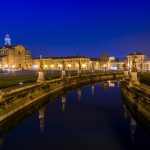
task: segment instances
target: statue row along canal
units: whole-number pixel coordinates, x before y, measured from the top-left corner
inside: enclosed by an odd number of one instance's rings
[[[132,150],[130,149],[140,150],[144,148],[149,147],[150,138],[149,129],[150,124],[147,119],[141,119],[139,118],[137,113],[141,113],[133,109],[129,102],[124,98],[122,96],[120,88],[120,83],[117,81],[107,81],[81,87],[71,91],[63,91],[57,95],[44,99],[39,102],[34,106],[29,107],[23,112],[15,114],[12,119],[6,120],[6,123],[2,124],[0,128],[0,149],[5,150],[51,150],[78,150],[82,149],[89,150]]]

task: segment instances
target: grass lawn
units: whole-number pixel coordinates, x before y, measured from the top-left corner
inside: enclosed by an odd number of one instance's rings
[[[145,74],[141,74],[140,79],[141,82],[145,84],[150,85],[150,73],[143,73]]]
[[[31,83],[36,82],[37,78],[37,76],[35,75],[18,75],[14,76],[0,76],[0,89],[1,89],[13,86],[20,85],[21,83],[25,84],[26,83]],[[48,80],[59,78],[61,76],[58,74],[54,74],[56,75],[52,74],[45,74],[45,79]]]
[[[24,84],[25,83],[31,83],[36,81],[37,77],[35,76],[26,76],[20,75],[22,76],[4,76],[0,77],[0,89],[9,87],[18,85],[22,83]]]

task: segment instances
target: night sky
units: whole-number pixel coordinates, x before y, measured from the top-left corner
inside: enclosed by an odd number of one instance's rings
[[[32,51],[32,56],[35,57],[39,56],[41,54],[44,56],[52,56],[79,55],[83,55],[91,57],[97,57],[103,52],[107,51],[110,55],[122,58],[127,54],[134,51],[138,51],[146,54],[150,54],[150,2],[142,0],[143,1],[125,0],[120,0],[120,2],[116,0],[110,1],[106,0],[101,1],[91,0],[39,0],[0,0],[0,45],[3,46],[5,34],[8,32],[12,39],[12,44],[21,44]]]

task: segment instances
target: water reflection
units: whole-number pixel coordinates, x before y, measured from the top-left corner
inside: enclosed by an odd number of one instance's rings
[[[131,140],[133,144],[135,141],[135,137],[136,127],[137,125],[135,119],[131,116],[130,124],[131,130]]]
[[[130,125],[131,135],[131,139],[132,143],[135,143],[135,134],[137,126],[137,124],[135,120],[132,116],[130,112],[127,108],[125,104],[123,105],[124,109],[124,117],[126,120],[129,115],[130,121]]]
[[[108,87],[115,87],[115,83],[110,81],[109,79],[108,83]]]
[[[137,108],[140,107],[141,104],[139,104],[136,102],[134,103],[125,98],[125,97],[126,96],[122,95],[123,102],[124,102],[123,106],[124,110],[124,117],[127,121],[128,116],[130,120],[131,139],[132,143],[135,143],[135,137],[137,128],[137,124],[141,126],[143,129],[148,131],[149,134],[150,132],[150,128],[149,115],[147,115],[149,112],[150,115],[150,112],[147,111],[146,108],[148,106],[143,107],[141,110]],[[143,112],[146,112],[144,115]]]
[[[46,106],[45,106],[39,109],[39,115],[40,125],[41,133],[45,132],[44,131],[44,124],[45,112]]]
[[[114,85],[118,85],[119,88],[120,86],[120,81],[116,80],[111,81],[113,80],[110,80],[100,83],[100,87],[101,85],[105,91],[106,90],[110,88],[114,88],[116,86]]]
[[[4,140],[4,137],[0,138],[0,148],[2,148]]]
[[[80,88],[82,87],[78,88],[77,93],[78,91],[78,102],[80,102],[82,94],[82,88]]]
[[[93,83],[91,87],[92,87],[92,95],[94,95],[95,85]]]
[[[124,118],[127,119],[128,115],[127,109],[125,104],[123,104],[124,112]]]
[[[12,134],[9,130],[9,134],[5,136],[5,144],[4,141],[4,136],[1,136],[0,143],[0,148],[3,143],[4,149],[9,149],[11,146],[21,142],[25,145],[32,144],[28,141],[22,141],[26,138],[23,137],[30,136],[33,141],[34,145],[34,149],[41,149],[47,145],[46,149],[74,149],[72,150],[79,149],[93,149],[91,150],[100,149],[108,149],[122,150],[122,145],[126,147],[127,150],[133,149],[129,143],[129,141],[133,143],[139,145],[135,141],[135,137],[137,130],[137,119],[134,114],[140,113],[138,112],[130,111],[132,107],[128,107],[127,104],[130,106],[132,105],[127,101],[122,104],[120,93],[118,86],[120,83],[117,81],[108,81],[100,83],[94,83],[89,86],[79,87],[76,90],[69,92],[67,90],[63,91],[59,97],[55,97],[53,102],[50,103],[48,99],[43,105],[36,106],[37,108],[36,113],[30,121],[27,117],[27,121],[24,123],[18,123],[21,127],[16,126],[15,128],[16,132]],[[26,127],[29,131],[29,135],[26,135],[22,130]],[[33,145],[30,146],[23,149],[33,149]],[[14,138],[17,142],[17,143],[9,142]],[[22,139],[18,138],[21,131]],[[34,125],[35,128],[34,133],[32,130]],[[58,104],[60,108],[58,112]],[[126,121],[128,126],[126,129]],[[125,134],[121,134],[124,130]],[[19,150],[19,146],[15,149]],[[45,126],[45,119],[46,121],[46,129]],[[118,131],[121,136],[118,136]],[[39,130],[39,124],[40,126],[40,133]],[[66,110],[66,104],[68,109]],[[36,131],[36,125],[38,126]],[[122,105],[123,107],[123,113],[122,110]],[[11,123],[14,124],[13,120]],[[31,111],[31,109],[28,110]],[[138,150],[138,148],[135,149]]]
[[[66,105],[67,97],[68,96],[64,95],[62,97],[62,112],[65,112]]]
[[[127,108],[125,104],[123,105],[124,109],[124,117],[127,121],[128,115],[130,120],[130,125],[131,139],[132,143],[135,143],[135,134],[137,126],[137,124],[135,120],[132,116],[130,112]]]
[[[109,82],[102,82],[102,86],[104,90],[107,90],[109,87]]]

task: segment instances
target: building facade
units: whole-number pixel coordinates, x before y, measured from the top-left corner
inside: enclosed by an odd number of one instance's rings
[[[95,68],[93,69],[98,69],[98,61],[96,60],[91,59],[87,57],[81,56],[68,56],[66,57],[51,57],[43,58],[43,67],[46,71],[46,69],[52,69],[50,70],[56,69],[56,70],[58,69],[62,69],[64,67],[65,69],[76,70],[80,67],[78,66],[81,65],[81,69],[87,70],[90,69]],[[40,58],[36,58],[34,59],[33,60],[33,67],[34,69],[38,69],[40,65]]]
[[[138,71],[150,71],[150,61],[146,55],[141,54],[137,52],[127,55],[126,58],[123,60],[118,60],[114,58],[116,57],[109,57],[109,60],[106,62],[102,62],[98,59],[94,58],[90,58],[82,56],[77,56],[59,57],[51,57],[43,58],[43,61],[44,69],[62,69],[64,63],[65,67],[65,69],[78,69],[79,67],[79,63],[81,64],[81,68],[87,70],[91,69],[100,70],[110,70],[123,71],[125,67],[126,64],[129,70],[131,70],[133,66],[132,67],[133,61],[133,57],[136,57],[135,61],[136,63],[136,67]],[[34,59],[33,60],[33,69],[38,69],[38,68],[40,64],[40,59],[38,58]]]
[[[30,51],[25,49],[26,48],[21,45],[17,45],[11,46],[6,45],[8,46],[5,46],[1,48],[0,49],[0,68],[18,69],[32,69],[32,60]]]
[[[146,55],[136,52],[135,52],[128,55],[127,55],[125,59],[121,61],[118,60],[114,57],[110,57],[106,60],[102,58],[102,59],[91,58],[83,56],[76,56],[56,57],[46,57],[42,59],[43,61],[43,69],[46,70],[56,70],[66,68],[64,69],[77,70],[79,67],[83,70],[110,70],[123,71],[126,65],[131,72],[133,65],[133,61],[135,61],[137,70],[140,71],[149,71],[150,69],[150,62],[147,57]],[[24,46],[20,45],[11,45],[11,39],[8,33],[6,36],[4,40],[4,47],[0,47],[0,67],[1,69],[5,68],[14,69],[29,69],[38,70],[40,66],[40,58],[31,58],[31,54],[30,50],[27,50]]]
[[[136,67],[137,71],[149,71],[150,69],[150,61],[149,61],[147,56],[143,54],[136,52],[130,54],[126,57],[127,65],[129,70],[132,70],[133,64],[134,59],[135,59]]]
[[[11,39],[8,33],[7,33],[5,38],[4,39],[4,46],[0,48],[0,68],[3,69],[7,69],[5,68],[12,69],[32,69],[32,64],[33,64],[31,56],[31,52],[29,50],[25,49],[25,47],[21,45],[11,45]]]

